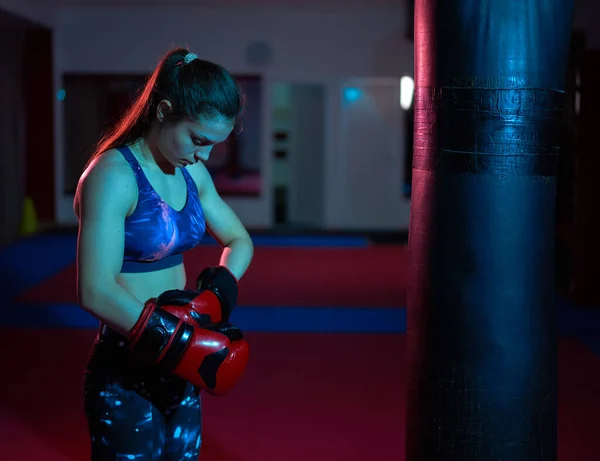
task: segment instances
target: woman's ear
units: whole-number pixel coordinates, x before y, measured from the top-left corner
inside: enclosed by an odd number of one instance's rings
[[[164,99],[162,100],[161,100],[157,106],[157,113],[156,111],[157,120],[161,123],[163,123],[172,109],[172,106],[169,100]]]

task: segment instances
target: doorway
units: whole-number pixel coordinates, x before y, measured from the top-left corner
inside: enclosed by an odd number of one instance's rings
[[[275,226],[280,229],[305,229],[322,230],[325,226],[324,188],[325,176],[325,109],[326,90],[324,84],[290,83],[279,82],[272,86],[272,129],[274,140],[273,164],[274,220]]]

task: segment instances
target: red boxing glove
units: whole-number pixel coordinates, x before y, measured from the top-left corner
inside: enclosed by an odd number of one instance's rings
[[[229,317],[230,311],[223,307],[220,302],[218,297],[212,292],[206,291],[200,293],[193,290],[170,290],[161,294],[156,301],[157,306],[164,308],[173,313],[188,323],[193,325],[200,326],[227,321]]]
[[[224,395],[233,388],[245,370],[249,355],[248,346],[240,330],[231,325],[207,325],[208,328],[196,327],[180,318],[181,310],[170,312],[168,308],[161,308],[153,302],[148,302],[138,320],[129,333],[131,351],[143,359],[178,376],[196,386],[214,395]]]
[[[221,266],[217,267],[204,269],[198,277],[197,283],[198,291],[190,290],[169,290],[161,294],[156,301],[158,306],[168,306],[170,311],[175,312],[187,322],[201,326],[213,323],[228,322],[231,313],[237,304],[238,287],[236,279],[227,268]]]
[[[206,351],[211,350],[210,354],[204,357],[199,368],[194,360],[182,360],[179,366],[175,369],[176,373],[182,376],[190,376],[198,372],[202,380],[195,383],[200,387],[212,395],[219,396],[225,395],[237,384],[244,372],[249,358],[249,349],[247,341],[243,337],[241,330],[230,324],[215,324],[204,327],[205,332],[192,340],[191,350],[198,349],[200,357]],[[223,336],[228,341],[222,341]]]

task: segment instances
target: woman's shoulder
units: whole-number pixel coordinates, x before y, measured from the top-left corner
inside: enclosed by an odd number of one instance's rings
[[[116,147],[111,149],[107,150],[99,155],[91,162],[90,161],[89,167],[102,169],[103,170],[107,169],[112,170],[119,170],[128,165],[128,163],[123,155]]]
[[[81,201],[84,196],[91,196],[98,198],[109,195],[113,197],[118,196],[125,200],[135,200],[135,195],[137,191],[137,186],[134,173],[126,160],[117,149],[111,149],[106,151],[91,161],[80,177],[78,183],[77,190],[75,196],[76,201]]]
[[[79,183],[102,181],[100,182],[121,182],[135,179],[134,173],[126,160],[120,152],[116,149],[109,149],[91,161],[80,177]]]
[[[196,184],[200,193],[207,187],[213,187],[213,182],[212,177],[206,166],[201,162],[196,163],[185,167]]]

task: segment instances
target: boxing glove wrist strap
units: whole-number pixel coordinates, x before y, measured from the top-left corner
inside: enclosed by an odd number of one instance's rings
[[[222,307],[226,314],[222,318],[227,321],[230,313],[237,306],[238,288],[238,280],[226,266],[219,266],[217,267],[208,267],[202,270],[198,276],[196,282],[196,288],[199,292],[206,291],[212,292],[218,299]]]
[[[133,352],[144,359],[167,370],[171,370],[176,367],[189,344],[193,333],[193,327],[172,314],[152,303],[148,303],[138,321],[130,333],[131,347]]]

